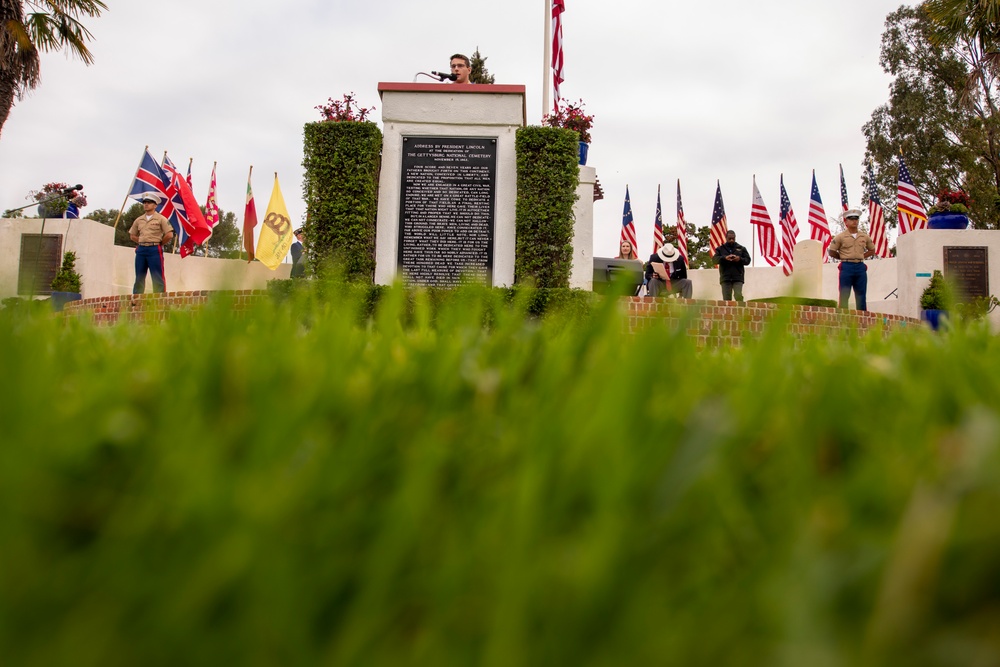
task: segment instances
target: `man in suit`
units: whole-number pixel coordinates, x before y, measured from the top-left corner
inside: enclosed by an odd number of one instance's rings
[[[679,251],[670,243],[665,243],[655,254],[651,255],[646,269],[647,287],[647,292],[649,296],[669,295],[675,293],[686,299],[692,298],[693,284],[691,280],[687,278],[687,267]]]

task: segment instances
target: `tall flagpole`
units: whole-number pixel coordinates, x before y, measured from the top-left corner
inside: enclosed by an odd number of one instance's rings
[[[542,92],[542,118],[551,111],[550,102],[550,94],[551,90],[550,85],[552,50],[552,37],[551,33],[552,25],[552,9],[551,0],[543,0],[544,10],[544,34]]]
[[[128,200],[129,194],[126,194],[115,222],[114,229],[116,230],[125,206]],[[142,165],[142,160],[145,156],[146,152],[148,152],[148,145],[146,145],[144,149],[143,158],[140,158],[140,162],[137,166],[135,174],[133,178],[132,184],[130,184],[130,192],[132,186],[135,182],[135,180]]]
[[[756,229],[757,225],[753,224],[753,211],[751,214],[751,233],[752,231],[751,240],[752,266],[756,267],[755,260],[755,251],[756,247],[757,233],[758,233]],[[752,178],[754,186],[756,189],[755,178],[755,173]],[[752,198],[752,207],[755,200],[756,199]]]

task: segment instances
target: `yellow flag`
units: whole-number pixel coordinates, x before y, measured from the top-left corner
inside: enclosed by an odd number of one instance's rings
[[[274,185],[262,224],[257,246],[255,257],[271,270],[276,270],[286,256],[293,241],[292,225],[280,189],[277,173],[275,173]]]

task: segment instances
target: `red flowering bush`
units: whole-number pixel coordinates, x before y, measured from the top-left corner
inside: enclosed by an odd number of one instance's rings
[[[581,141],[587,143],[591,142],[590,130],[593,125],[594,116],[585,113],[583,100],[573,103],[557,104],[555,113],[545,116],[542,120],[544,126],[568,129],[578,132]]]
[[[971,199],[967,193],[961,190],[950,191],[942,189],[938,194],[938,202],[934,207],[937,212],[946,212],[968,214]]]
[[[343,100],[335,100],[332,98],[328,98],[328,104],[316,106],[315,108],[319,110],[325,121],[340,122],[362,122],[366,120],[368,115],[375,110],[375,107],[367,108],[362,107],[357,103],[353,92],[343,95]]]

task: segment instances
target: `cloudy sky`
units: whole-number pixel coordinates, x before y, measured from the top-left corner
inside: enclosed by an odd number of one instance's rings
[[[89,67],[60,53],[43,55],[41,87],[15,106],[0,135],[0,210],[27,204],[27,192],[51,181],[84,184],[90,209],[121,207],[145,145],[158,160],[165,150],[183,170],[192,157],[195,195],[204,202],[213,161],[217,166],[220,207],[242,214],[248,168],[253,165],[253,184],[259,212],[266,206],[276,171],[293,221],[302,221],[302,125],[320,118],[314,107],[351,91],[381,119],[378,81],[412,81],[418,71],[446,70],[450,53],[480,50],[497,82],[526,85],[529,124],[541,118],[544,0],[491,2],[296,0],[281,2],[254,0],[107,0],[108,12],[90,24],[96,63]],[[625,188],[629,185],[641,255],[650,253],[657,185],[663,185],[664,223],[674,222],[674,190],[680,178],[688,222],[709,225],[717,178],[721,183],[730,228],[748,248],[753,175],[773,218],[778,218],[778,178],[782,174],[804,236],[813,168],[829,215],[840,212],[838,164],[843,164],[852,203],[860,204],[864,139],[860,129],[877,106],[887,101],[889,79],[877,63],[885,16],[901,4],[896,0],[779,0],[694,2],[566,0],[564,98],[581,99],[595,118],[589,164],[595,167],[607,197],[595,205],[594,255],[616,254]]]

